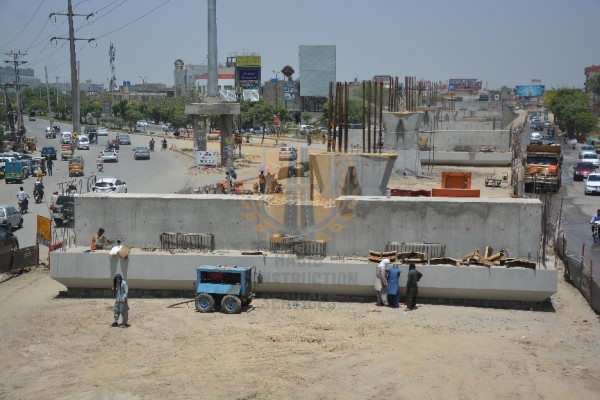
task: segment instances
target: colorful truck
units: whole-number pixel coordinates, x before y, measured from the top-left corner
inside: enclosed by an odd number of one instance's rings
[[[563,158],[561,145],[528,145],[526,149],[526,156],[523,161],[524,167],[524,174],[523,181],[526,192],[539,191],[558,191],[561,185],[561,170]]]

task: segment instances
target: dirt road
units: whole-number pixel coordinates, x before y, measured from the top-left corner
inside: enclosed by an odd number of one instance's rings
[[[239,315],[198,314],[191,303],[169,307],[186,299],[132,299],[130,315],[131,328],[111,328],[113,300],[107,299],[69,299],[56,297],[63,287],[49,277],[47,271],[37,270],[0,282],[0,399],[185,399],[189,398],[256,399],[359,399],[372,398],[423,399],[597,399],[600,392],[600,332],[598,319],[575,289],[562,282],[549,310],[538,312],[435,305],[425,305],[413,312],[374,307],[374,303],[350,303],[255,299],[252,309]]]

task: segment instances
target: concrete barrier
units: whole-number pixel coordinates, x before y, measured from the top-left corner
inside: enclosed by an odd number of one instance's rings
[[[195,288],[196,267],[203,265],[225,265],[254,266],[263,275],[264,283],[257,288],[258,293],[297,293],[358,296],[374,296],[375,264],[355,259],[335,259],[327,258],[320,260],[301,259],[293,255],[270,254],[264,255],[243,255],[239,252],[189,253],[172,254],[159,251],[150,252],[132,248],[128,259],[122,259],[117,256],[110,257],[107,250],[85,253],[84,247],[75,247],[70,249],[51,253],[50,276],[70,289],[105,290],[112,286],[112,277],[118,272],[124,276],[132,290],[178,291],[192,294]],[[419,284],[419,296],[423,298],[461,299],[524,302],[542,302],[557,291],[557,272],[553,269],[532,270],[525,268],[486,267],[476,266],[463,267],[428,265],[416,268],[424,274]],[[408,265],[401,265],[400,285],[403,296],[408,270]]]

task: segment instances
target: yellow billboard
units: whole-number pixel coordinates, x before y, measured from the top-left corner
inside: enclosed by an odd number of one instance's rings
[[[239,66],[256,66],[260,67],[261,65],[261,56],[259,55],[239,55],[237,56],[236,57],[236,65]]]

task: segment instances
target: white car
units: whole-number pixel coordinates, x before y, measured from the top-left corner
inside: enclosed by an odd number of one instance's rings
[[[599,159],[598,154],[594,153],[586,153],[582,154],[581,160],[584,162],[588,162],[592,163],[595,167],[598,167],[599,165]]]
[[[144,127],[148,126],[148,125],[147,121],[143,120],[140,120],[136,122],[136,127]]]
[[[104,162],[118,162],[118,152],[116,149],[112,148],[107,148],[101,153],[101,157]]]
[[[579,153],[579,158],[582,159],[584,154],[596,154],[596,151],[594,146],[588,145],[584,145],[580,148]]]
[[[100,136],[108,136],[108,129],[105,127],[99,127],[97,130],[97,135]]]
[[[279,156],[279,161],[293,161],[297,159],[297,151],[295,148],[291,147],[283,147],[280,149]]]
[[[125,182],[113,177],[104,177],[97,180],[95,185],[92,189],[93,192],[100,193],[127,193],[127,187]]]
[[[600,173],[592,173],[587,176],[585,184],[585,192],[583,192],[587,195],[595,193],[600,193]]]
[[[77,140],[77,149],[80,150],[89,150],[90,148],[90,144],[88,136],[80,135]]]

